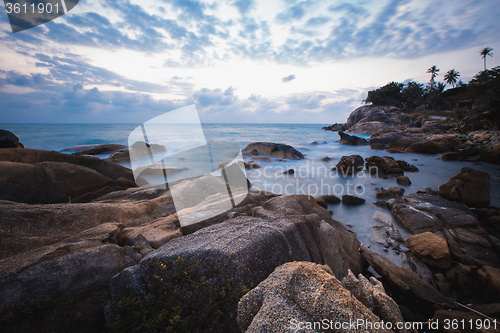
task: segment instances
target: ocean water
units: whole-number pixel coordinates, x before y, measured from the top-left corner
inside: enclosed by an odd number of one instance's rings
[[[390,250],[386,253],[381,243],[385,237],[385,229],[376,227],[392,224],[397,228],[404,239],[411,234],[388,210],[374,205],[376,188],[398,186],[395,179],[380,179],[365,173],[346,177],[331,171],[342,156],[354,154],[360,155],[364,158],[375,155],[382,156],[389,156],[406,161],[417,166],[420,171],[415,173],[405,172],[412,182],[409,187],[405,187],[405,194],[413,193],[430,187],[434,190],[458,173],[462,167],[470,167],[488,172],[491,180],[491,205],[500,206],[500,166],[487,164],[474,165],[469,162],[440,161],[440,155],[431,155],[411,153],[391,153],[372,149],[368,146],[347,146],[338,144],[339,137],[337,133],[320,129],[327,124],[203,124],[203,132],[207,141],[227,142],[236,143],[242,150],[248,143],[260,141],[290,144],[305,155],[305,160],[288,160],[284,162],[255,160],[262,168],[245,171],[252,184],[251,190],[264,190],[282,194],[309,194],[315,196],[326,194],[334,194],[340,197],[344,194],[350,194],[365,198],[366,204],[358,206],[332,205],[328,207],[333,213],[333,218],[345,224],[348,228],[356,233],[360,241],[399,264],[401,260],[397,252]],[[140,124],[5,124],[0,127],[16,134],[27,148],[61,151],[72,146],[107,143],[128,144],[129,136]],[[191,147],[192,143],[177,139],[187,132],[181,127],[177,127],[174,131],[149,131],[151,137],[167,138],[172,144],[167,151],[174,153]],[[283,175],[283,172],[292,168],[296,171],[291,175]],[[333,158],[328,163],[319,160],[326,156]],[[370,135],[357,135],[366,138]],[[319,144],[312,144],[315,140]]]

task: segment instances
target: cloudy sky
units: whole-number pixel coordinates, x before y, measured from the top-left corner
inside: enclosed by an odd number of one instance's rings
[[[384,0],[368,1],[223,0],[211,1],[181,0],[80,0],[79,4],[67,14],[47,24],[13,34],[3,3],[0,7],[0,123],[141,123],[163,113],[186,105],[195,104],[204,122],[228,122],[327,123],[344,122],[347,116],[366,96],[367,91],[392,81],[405,82],[413,80],[425,83],[431,78],[425,71],[434,64],[442,70],[437,78],[442,80],[444,72],[453,68],[460,72],[462,81],[466,82],[484,67],[478,51],[487,46],[494,48],[493,57],[486,60],[489,68],[500,65],[500,6],[498,0]]]

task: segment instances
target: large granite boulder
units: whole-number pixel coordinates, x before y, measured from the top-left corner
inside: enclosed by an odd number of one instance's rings
[[[392,107],[390,108],[383,106],[376,106],[368,105],[357,108],[350,114],[346,122],[346,126],[347,132],[354,133],[374,134],[380,131],[396,131],[396,127],[400,126],[400,122],[395,113],[388,113],[385,111],[397,111],[400,109]]]
[[[351,273],[348,281],[341,283],[332,273],[329,267],[307,262],[290,262],[277,267],[272,274],[242,298],[238,304],[238,323],[241,331],[247,333],[274,332],[278,333],[303,331],[308,332],[335,332],[340,331],[355,332],[359,331],[368,332],[392,332],[391,330],[371,328],[367,325],[353,330],[348,323],[362,321],[374,323],[383,321],[398,322],[403,322],[399,309],[392,299],[379,289],[375,290],[366,285],[365,289],[359,286],[359,282]],[[374,296],[371,309],[352,294],[349,289],[360,291],[356,294],[365,301],[367,297]],[[383,316],[376,316],[377,309]],[[366,281],[362,280],[363,286]]]
[[[490,189],[491,187],[489,174],[483,171],[467,168],[462,168],[461,172],[455,176],[452,177],[447,183],[443,184],[439,187],[439,194],[451,200],[460,201],[471,207],[481,208],[482,207],[488,207],[490,203]]]
[[[352,135],[347,134],[343,132],[339,131],[338,134],[340,137],[340,143],[346,145],[358,146],[363,145],[367,145],[368,143],[367,139],[362,138]]]
[[[414,140],[413,136],[410,134],[399,132],[382,132],[380,133],[372,134],[369,140],[370,147],[373,149],[386,149],[396,142],[401,139]]]
[[[0,129],[0,148],[24,148],[25,146],[21,143],[20,143],[19,139],[16,135],[9,131]]]
[[[296,160],[300,159],[304,159],[303,154],[297,150],[292,146],[280,143],[260,142],[249,143],[242,151],[244,155],[256,155],[255,153],[267,156],[283,159],[292,159]]]
[[[332,168],[332,171],[340,171],[343,176],[348,175],[354,175],[359,172],[363,170],[364,165],[364,161],[361,155],[350,155],[348,156],[342,156],[340,160],[334,168]]]
[[[433,141],[429,140],[423,140],[425,141],[421,141],[415,142],[409,145],[405,150],[407,152],[412,152],[429,154],[433,154],[442,153],[448,150],[447,149],[447,148]]]
[[[222,223],[207,227],[189,235],[172,240],[142,259],[138,279],[142,279],[146,288],[142,294],[149,293],[143,308],[128,309],[117,303],[123,295],[114,298],[108,316],[111,325],[117,322],[127,325],[139,325],[143,322],[152,323],[164,309],[163,322],[155,324],[169,326],[175,331],[181,328],[182,322],[200,325],[201,330],[212,328],[214,332],[238,332],[239,328],[236,319],[236,304],[241,295],[267,278],[275,268],[287,262],[297,260],[315,262],[328,265],[339,279],[347,275],[349,269],[359,274],[364,268],[364,264],[358,252],[359,243],[354,235],[339,222],[332,219],[327,211],[316,204],[314,198],[306,196],[273,197],[261,206],[254,209],[253,217],[243,216],[230,219]],[[144,315],[146,310],[152,309],[158,297],[163,297],[170,308],[158,308],[157,312],[147,314],[146,320],[136,321]],[[122,287],[114,285],[115,290]],[[177,316],[178,320],[169,321]]]
[[[0,176],[0,199],[33,204],[42,203],[88,202],[110,192],[136,187],[132,171],[117,164],[101,160],[95,157],[85,157],[73,156],[51,151],[13,148],[0,151],[0,168],[2,172]]]

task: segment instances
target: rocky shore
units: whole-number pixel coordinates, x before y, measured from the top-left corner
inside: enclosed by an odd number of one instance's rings
[[[397,250],[403,258],[401,267],[360,242],[353,232],[330,215],[329,205],[366,205],[365,199],[344,195],[341,199],[332,195],[315,198],[305,195],[282,195],[252,190],[239,205],[220,215],[187,227],[181,228],[170,191],[149,187],[144,179],[138,187],[131,171],[107,159],[90,156],[102,154],[130,154],[126,147],[109,145],[72,149],[72,155],[24,148],[14,134],[2,130],[0,137],[0,318],[3,332],[138,332],[159,331],[184,332],[305,332],[320,331],[415,332],[407,326],[398,327],[398,323],[436,323],[444,333],[454,331],[444,326],[444,319],[500,320],[500,208],[490,206],[490,174],[467,167],[435,191],[428,190],[405,194],[402,186],[379,190],[380,205],[392,213],[413,235],[403,239],[392,225],[384,225],[387,235],[384,246]],[[447,133],[435,133],[405,128],[386,110],[365,107],[348,118],[347,128],[372,130],[381,127],[369,140],[371,148],[419,152],[456,153],[457,159],[497,163],[498,134],[491,132]],[[398,184],[405,187],[411,183],[407,174],[420,171],[414,164],[386,156],[363,157],[352,155],[343,157],[334,168],[349,178],[359,172],[375,172],[382,179],[397,178]],[[247,169],[259,168],[257,161],[308,158],[298,150],[286,144],[255,142],[243,149]],[[340,328],[335,325],[357,320],[373,323],[391,323],[383,327]],[[196,194],[207,207],[219,199],[208,188],[196,188]],[[210,181],[225,185],[223,178],[215,177]],[[329,325],[314,326],[326,319]],[[342,139],[354,143],[349,137],[345,134]],[[193,191],[186,187],[185,196]]]

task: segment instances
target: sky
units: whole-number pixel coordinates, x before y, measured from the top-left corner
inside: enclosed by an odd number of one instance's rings
[[[499,0],[385,0],[367,1],[224,0],[212,1],[182,0],[80,0],[77,6],[65,15],[43,25],[13,34],[4,5],[0,5],[0,123],[141,123],[172,110],[194,103],[204,123],[301,123],[330,124],[345,121],[350,112],[361,105],[368,91],[394,81],[428,83],[430,76],[426,70],[434,64],[441,70],[436,80],[442,80],[447,70],[459,70],[462,81],[467,82],[484,67],[479,51],[485,47],[493,48],[493,56],[487,58],[487,68],[500,65],[500,5]]]

